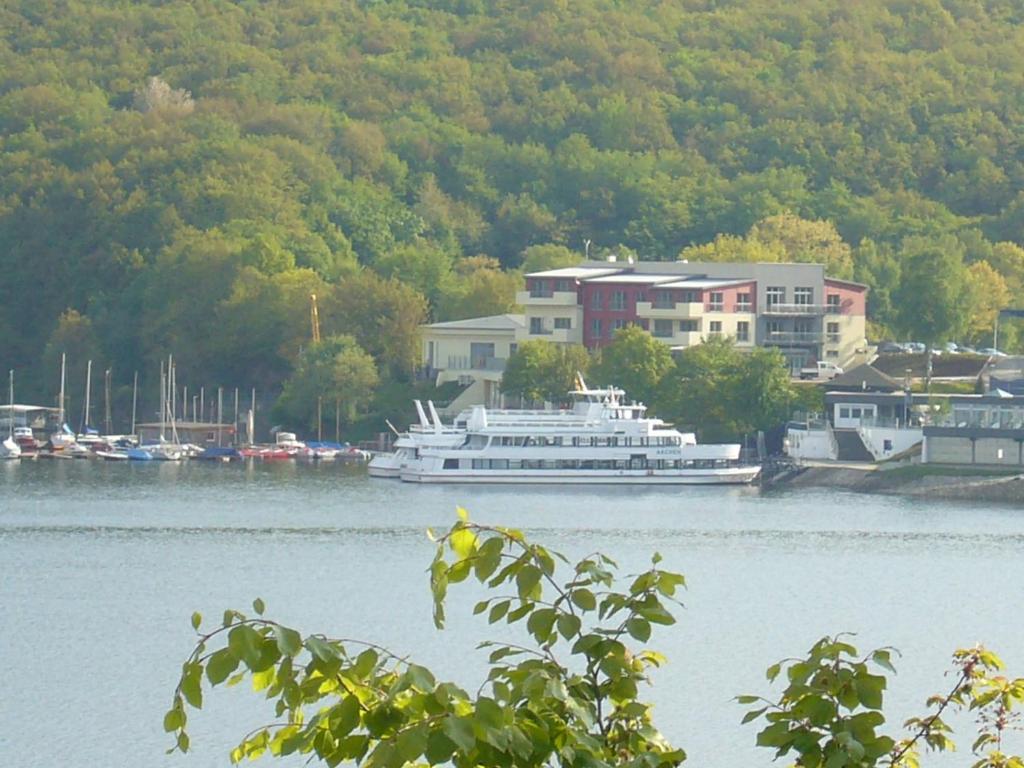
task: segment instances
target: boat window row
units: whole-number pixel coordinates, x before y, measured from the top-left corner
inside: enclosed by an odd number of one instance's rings
[[[725,459],[673,460],[653,459],[610,460],[578,460],[568,459],[548,460],[528,459],[518,460],[496,459],[473,459],[470,467],[475,470],[670,470],[693,469],[718,469],[734,466],[736,462]],[[444,469],[471,468],[465,466],[461,467],[459,459],[445,459]],[[461,460],[468,464],[470,460]]]
[[[682,438],[678,436],[656,437],[640,437],[636,438],[625,436],[605,435],[603,436],[574,436],[570,437],[556,436],[503,436],[493,438],[492,445],[510,447],[559,447],[563,446],[584,447],[614,447],[623,446],[627,447],[636,446],[642,447],[657,446],[681,446]]]

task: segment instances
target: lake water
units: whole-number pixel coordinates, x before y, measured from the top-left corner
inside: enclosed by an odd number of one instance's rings
[[[618,560],[625,572],[644,567],[652,551],[662,552],[665,567],[686,573],[689,585],[678,625],[656,632],[650,643],[670,658],[649,692],[660,728],[700,766],[769,766],[771,753],[754,747],[756,727],[738,724],[744,710],[730,700],[736,693],[769,693],[762,671],[776,660],[801,653],[823,634],[852,630],[861,649],[891,644],[904,653],[888,693],[891,724],[922,711],[925,697],[949,686],[945,673],[952,650],[981,641],[1000,652],[1016,676],[1024,672],[1024,510],[1007,507],[936,503],[826,491],[759,492],[755,489],[700,487],[674,489],[421,487],[368,478],[361,472],[331,466],[0,462],[0,648],[4,687],[0,702],[0,765],[33,766],[228,766],[228,751],[248,728],[270,721],[272,714],[254,694],[236,689],[208,695],[206,710],[193,716],[193,753],[167,756],[161,720],[193,636],[187,620],[194,609],[214,618],[227,606],[246,610],[256,595],[266,600],[269,615],[307,631],[374,640],[435,668],[442,675],[476,689],[486,659],[475,643],[503,632],[470,616],[476,594],[462,584],[449,595],[449,627],[439,634],[431,624],[426,569],[434,551],[423,530],[450,526],[461,503],[477,521],[515,526],[570,556],[602,550]],[[925,764],[967,765],[966,755]]]

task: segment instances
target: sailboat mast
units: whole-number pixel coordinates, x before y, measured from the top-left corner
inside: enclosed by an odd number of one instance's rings
[[[138,372],[135,370],[133,380],[132,416],[131,423],[131,430],[132,436],[136,434],[137,397],[138,385]]]
[[[165,427],[166,405],[166,377],[163,360],[161,361],[160,368],[160,442],[165,442]]]
[[[12,368],[9,372],[9,410],[8,414],[9,430],[9,437],[13,438],[13,432],[14,412],[13,408],[14,404],[14,371]]]
[[[66,364],[66,353],[62,353],[61,362],[61,375],[58,410],[58,431],[62,431],[65,420],[65,386]]]
[[[104,434],[108,435],[112,433],[112,422],[110,401],[111,387],[111,369],[107,368],[105,372],[104,380],[105,402],[104,418],[105,426]]]
[[[85,399],[83,415],[84,424],[81,430],[82,435],[89,428],[90,414],[91,376],[92,359],[87,361],[87,375],[85,393]]]

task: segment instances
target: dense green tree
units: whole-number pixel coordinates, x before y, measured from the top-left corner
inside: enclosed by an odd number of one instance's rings
[[[781,353],[774,349],[758,349],[748,353],[738,350],[730,339],[712,338],[699,345],[688,348],[677,355],[674,367],[663,375],[656,403],[659,414],[680,426],[692,428],[703,441],[735,440],[756,431],[768,431],[781,425],[789,417],[794,405],[802,401],[790,378]]]
[[[933,346],[945,341],[956,338],[965,330],[969,311],[965,311],[971,297],[967,273],[963,263],[963,248],[959,241],[948,237],[938,240],[917,237],[907,239],[902,246],[902,277],[897,297],[900,327],[912,338]]]
[[[629,399],[650,404],[654,402],[661,379],[673,365],[671,354],[667,346],[653,337],[649,332],[635,325],[630,325],[617,331],[609,344],[602,349],[590,369],[591,382],[604,386],[616,386],[622,388]]]
[[[357,412],[369,403],[379,380],[376,364],[371,356],[361,348],[351,336],[337,335],[307,347],[299,357],[295,370],[285,383],[283,391],[275,407],[277,414],[291,424],[316,430],[318,413],[323,416],[327,407],[332,414],[337,403],[346,424],[352,421]]]
[[[516,308],[516,294],[522,287],[522,278],[518,273],[503,271],[497,260],[486,256],[476,256],[462,259],[456,263],[453,278],[435,313],[437,320],[453,320],[514,312]]]
[[[508,361],[502,379],[501,390],[506,395],[534,403],[549,402],[558,403],[566,401],[569,392],[577,387],[578,375],[586,375],[590,360],[588,351],[580,345],[563,345],[540,340],[530,340],[520,344]]]
[[[137,3],[40,0],[0,10],[0,357],[23,371],[29,388],[43,386],[41,355],[61,313],[70,308],[88,316],[116,371],[145,367],[174,350],[185,367],[239,380],[259,366],[241,356],[237,370],[220,353],[203,318],[230,297],[242,268],[270,276],[296,268],[311,270],[329,284],[343,283],[366,267],[408,283],[432,302],[459,295],[457,264],[469,254],[497,258],[507,272],[567,263],[566,253],[530,256],[531,249],[551,245],[668,259],[825,261],[832,273],[870,283],[870,308],[881,329],[902,330],[893,299],[900,279],[915,284],[907,238],[958,238],[967,265],[984,260],[1017,292],[1022,278],[1012,249],[1024,247],[1024,164],[1019,146],[1021,59],[1016,39],[1019,15],[1002,3],[926,5],[865,0],[854,11],[838,0],[750,1],[739,14],[700,2],[670,7],[644,0],[624,10],[585,0],[572,8],[554,5],[375,3],[281,0],[244,4]],[[500,279],[489,271],[475,274],[459,315],[476,306],[495,306]],[[267,380],[282,374],[277,360],[257,372]],[[416,346],[393,338],[380,347]],[[398,371],[414,364],[407,348]]]
[[[564,246],[553,244],[530,245],[524,252],[521,268],[524,273],[529,273],[574,266],[583,260],[583,255]]]

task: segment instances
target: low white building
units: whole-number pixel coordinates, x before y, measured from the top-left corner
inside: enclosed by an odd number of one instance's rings
[[[457,382],[465,386],[463,392],[443,410],[446,414],[455,413],[471,405],[503,406],[500,385],[506,362],[516,349],[518,340],[526,326],[523,315],[503,314],[491,316],[428,324],[421,327],[422,358],[425,369],[438,386],[450,382]]]

